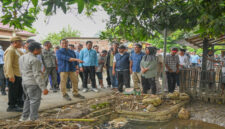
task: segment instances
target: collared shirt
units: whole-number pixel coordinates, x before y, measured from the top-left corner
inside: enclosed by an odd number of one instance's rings
[[[145,54],[142,52],[139,53],[131,52],[130,59],[131,62],[132,60],[132,71],[135,72],[140,72],[141,70],[140,65],[142,58]]]
[[[188,68],[189,63],[188,59],[189,60],[187,56],[185,55],[181,56],[180,54],[179,56],[179,64],[183,66],[183,68]],[[180,68],[181,70],[181,67]]]
[[[165,64],[167,64],[172,71],[175,72],[177,71],[177,65],[179,65],[179,59],[178,55],[174,55],[174,56],[170,54],[166,56]],[[166,70],[167,71],[168,71],[167,67]]]
[[[29,52],[29,53],[24,55],[19,58],[19,62],[20,70],[22,76],[22,80],[24,85],[38,85],[42,90],[46,89],[46,86],[43,78],[43,74],[41,70],[41,63],[39,59],[34,54]]]
[[[4,64],[4,58],[3,60],[4,54],[4,52],[1,48],[0,50],[0,64]]]
[[[76,66],[79,64],[76,62],[70,62],[69,59],[72,58],[76,58],[76,56],[74,52],[74,51],[68,49],[62,48],[60,48],[60,49],[56,51],[56,54],[58,66],[58,70],[59,74],[61,72],[75,72],[76,70]]]
[[[42,62],[45,68],[46,67],[47,68],[56,67],[56,57],[54,51],[50,50],[43,49],[42,52],[41,56]]]
[[[215,60],[214,56],[208,56],[208,58],[212,59],[210,60],[208,60],[207,61],[207,70],[214,70],[214,63],[215,62],[211,61],[212,60]]]
[[[191,63],[198,63],[199,58],[200,59],[198,55],[191,55]]]
[[[84,49],[80,51],[79,58],[80,60],[84,61],[84,63],[80,63],[80,67],[85,66],[98,66],[98,62],[97,53],[96,51],[92,49],[88,50],[89,49],[85,48]]]
[[[20,77],[21,77],[20,71],[19,68],[19,57],[23,55],[23,54],[20,50],[15,48],[16,47],[11,46],[7,48],[4,54],[4,69],[5,77],[8,78],[14,78],[15,76]]]
[[[151,78],[156,77],[158,68],[157,69],[158,65],[157,67],[158,63],[158,56],[156,60],[152,61],[146,61],[144,60],[146,55],[142,58],[140,65],[140,66],[144,68],[148,68],[149,70],[144,73],[141,73],[142,76],[146,78]]]

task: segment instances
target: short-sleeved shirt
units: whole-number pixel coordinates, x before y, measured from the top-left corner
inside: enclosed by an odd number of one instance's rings
[[[103,68],[106,61],[106,57],[102,57],[99,53],[98,58],[98,62],[103,61],[104,63],[99,63],[97,68],[96,72],[102,72]]]
[[[134,52],[131,52],[130,59],[131,62],[132,60],[132,71],[135,72],[140,72],[141,70],[140,65],[142,58],[145,54],[142,52],[138,53],[138,54]]]
[[[47,68],[54,67],[56,67],[56,56],[54,52],[55,51],[43,49],[42,51],[42,55],[41,56],[43,65]]]
[[[191,55],[191,63],[198,63],[199,58],[200,59],[198,55]]]
[[[213,56],[209,56],[207,57],[211,59],[212,60],[207,60],[207,70],[213,70],[214,68],[214,62],[210,61],[213,60],[215,60]]]
[[[166,59],[165,64],[167,64],[173,72],[176,72],[177,70],[177,64],[179,64],[179,59],[178,55],[171,56],[173,55],[170,54],[166,56]],[[167,71],[168,71],[167,67],[166,70]]]

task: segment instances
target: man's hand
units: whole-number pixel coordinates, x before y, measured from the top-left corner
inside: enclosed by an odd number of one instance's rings
[[[47,95],[49,91],[46,89],[44,90],[43,91],[43,95]]]
[[[80,63],[84,63],[85,62],[79,59],[76,59],[76,61]]]
[[[77,74],[79,74],[79,70],[77,68],[76,73]]]
[[[80,69],[80,72],[83,72],[84,71],[82,66]]]
[[[170,69],[167,70],[171,73],[174,72]]]
[[[115,70],[112,70],[112,73],[114,77],[115,75]]]
[[[10,80],[9,81],[13,83],[15,82],[15,78],[13,77],[8,79]]]
[[[71,58],[70,57],[69,62],[74,62],[74,59],[76,58]]]
[[[130,70],[130,74],[134,73],[133,72],[131,68]]]

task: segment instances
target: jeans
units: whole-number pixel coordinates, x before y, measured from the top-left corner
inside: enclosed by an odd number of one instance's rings
[[[111,83],[113,88],[117,88],[118,86],[118,81],[116,75],[113,75],[112,72],[112,67],[110,67],[109,70],[110,77]]]
[[[16,105],[21,106],[23,106],[23,97],[22,99],[23,93],[22,82],[22,78],[20,77],[15,76],[15,82],[13,83],[9,81],[9,79],[7,79],[8,81],[8,89],[9,87],[8,96],[8,101],[9,101],[8,103],[9,107],[15,107]]]
[[[121,92],[123,92],[123,85],[127,86],[126,87],[126,88],[130,88],[130,74],[129,70],[125,70],[127,71],[116,71],[116,74],[118,78],[118,90]]]
[[[92,85],[92,88],[96,88],[96,84],[95,73],[95,66],[84,66],[83,69],[84,70],[83,73],[83,88],[88,88],[87,85],[88,81],[88,77],[90,77]]]
[[[156,94],[156,86],[155,77],[151,78],[146,78],[142,76],[141,78],[142,82],[143,91],[144,95],[145,93],[146,95],[148,90],[152,89],[152,94]]]
[[[38,118],[38,110],[40,106],[41,98],[42,91],[41,90],[39,87],[40,86],[34,85],[23,85],[24,95],[25,93],[26,98],[24,102],[24,104],[22,116],[24,119],[28,119],[29,118],[31,120],[37,120]]]
[[[171,93],[173,93],[175,89],[176,85],[177,80],[176,82],[176,80],[178,75],[176,72],[166,72],[167,76],[168,86],[168,91]]]

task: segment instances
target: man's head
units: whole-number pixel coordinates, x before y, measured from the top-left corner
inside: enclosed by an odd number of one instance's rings
[[[83,45],[82,44],[78,44],[77,48],[79,51],[83,49]]]
[[[67,50],[68,46],[68,40],[66,39],[62,39],[60,42],[60,44],[62,48],[66,48]]]
[[[99,46],[98,45],[94,45],[93,48],[97,53],[99,50]]]
[[[13,37],[10,39],[11,45],[15,47],[16,48],[21,48],[22,46],[22,38],[18,36],[14,36],[16,37]]]
[[[86,44],[87,49],[90,50],[92,48],[93,42],[91,41],[87,41]]]
[[[121,53],[121,54],[125,52],[126,47],[124,45],[120,45],[118,49],[119,53]]]
[[[41,53],[42,49],[41,44],[37,42],[33,42],[28,45],[28,50],[35,55],[39,55]]]
[[[50,41],[45,41],[44,44],[45,49],[49,49],[52,48],[52,45]]]
[[[74,50],[74,45],[73,44],[69,44],[69,48],[70,50]]]
[[[186,50],[184,49],[180,49],[180,53],[178,53],[182,56],[185,54]]]
[[[171,55],[176,55],[178,51],[178,48],[172,48],[171,51]]]
[[[101,55],[103,57],[105,57],[107,55],[107,51],[106,50],[102,50]]]
[[[209,56],[212,56],[213,55],[213,51],[211,50],[209,50],[208,53]]]
[[[113,45],[113,51],[117,51],[119,44],[120,43],[114,42]]]
[[[140,53],[142,49],[142,45],[140,44],[135,44],[135,45],[134,49],[135,53]]]

